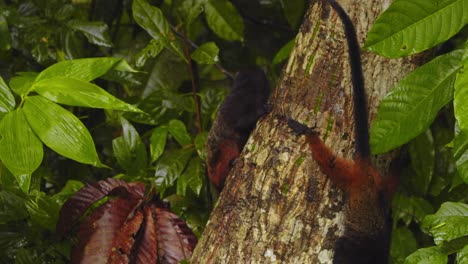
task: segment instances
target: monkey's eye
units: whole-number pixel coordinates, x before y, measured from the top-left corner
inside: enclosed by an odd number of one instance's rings
[[[231,169],[235,164],[237,160],[235,157],[233,160],[232,158],[229,162],[229,165]]]

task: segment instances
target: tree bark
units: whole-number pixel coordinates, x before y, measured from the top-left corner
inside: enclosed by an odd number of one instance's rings
[[[297,37],[295,46],[270,102],[274,105],[273,111],[260,121],[231,172],[205,230],[193,254],[192,263],[332,263],[334,243],[343,231],[343,203],[342,192],[321,173],[302,137],[296,137],[281,117],[290,116],[310,126],[316,126],[328,146],[341,156],[352,159],[353,149],[353,131],[351,78],[346,45],[342,24],[337,15],[328,5],[322,5],[321,1],[312,1]],[[401,59],[389,60],[364,51],[362,56],[371,120],[375,114],[381,99],[398,81],[419,63],[419,59]],[[376,18],[389,4],[388,0],[357,1],[343,0],[339,2],[354,21],[361,46],[364,42],[366,34]],[[374,159],[374,163],[378,169],[386,173],[389,155]]]

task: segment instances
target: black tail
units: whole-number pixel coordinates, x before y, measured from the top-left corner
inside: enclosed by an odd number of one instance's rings
[[[355,141],[356,154],[363,159],[368,159],[370,155],[369,135],[368,122],[367,102],[363,75],[360,56],[360,50],[354,26],[350,18],[339,4],[334,0],[327,0],[336,12],[342,21],[348,46],[349,60],[351,67],[351,71],[353,90],[354,117],[355,125]]]

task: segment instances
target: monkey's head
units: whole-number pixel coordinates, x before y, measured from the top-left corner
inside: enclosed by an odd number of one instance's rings
[[[240,152],[239,148],[236,142],[231,140],[223,140],[219,145],[219,147],[215,153],[211,153],[213,156],[212,162],[208,166],[208,175],[212,183],[217,189],[219,191],[221,190],[228,175],[236,158],[239,156]]]

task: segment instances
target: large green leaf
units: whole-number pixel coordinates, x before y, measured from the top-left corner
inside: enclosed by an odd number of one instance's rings
[[[371,128],[370,135],[371,133],[370,141],[373,153],[376,154],[385,152],[397,147],[407,142],[426,130],[434,119],[440,109],[444,106],[452,99],[453,93],[453,85],[456,74],[461,67],[461,61],[465,50],[458,50],[448,54],[438,57],[417,69],[405,77],[382,101],[379,110]]]
[[[182,121],[178,120],[171,120],[168,125],[168,128],[169,132],[181,146],[185,146],[191,144],[192,142],[190,135],[187,130],[184,123]]]
[[[150,146],[151,162],[155,162],[163,153],[166,145],[168,130],[166,126],[159,126],[153,130],[150,141]]]
[[[103,75],[115,66],[119,64],[122,59],[118,58],[108,57],[103,57],[101,58],[93,58],[79,59],[68,61],[64,61],[56,63],[50,66],[41,72],[37,77],[36,82],[55,77],[68,77],[84,81],[90,81],[95,79]]]
[[[202,45],[198,48],[192,53],[191,58],[195,60],[197,63],[202,64],[215,64],[219,62],[219,49],[215,43],[213,42],[207,42]]]
[[[455,137],[453,141],[453,154],[459,175],[462,180],[466,183],[468,183],[468,131],[463,131],[456,127],[455,133],[456,133]]]
[[[28,215],[26,208],[24,199],[18,196],[13,193],[3,190],[0,193],[0,223],[5,223],[11,221],[17,221],[26,218]]]
[[[23,97],[28,93],[36,79],[38,75],[38,73],[34,72],[22,72],[17,76],[11,78],[9,84],[14,93]]]
[[[5,113],[9,112],[14,109],[14,108],[16,104],[15,99],[9,88],[0,75],[0,113]]]
[[[4,16],[0,14],[0,50],[9,50],[11,47],[10,33],[8,28],[8,24]]]
[[[464,263],[468,263],[468,245],[466,245],[457,255],[457,259],[456,263],[460,264]]]
[[[37,82],[34,86],[34,90],[41,95],[55,102],[73,106],[81,106],[86,107],[110,109],[134,112],[143,112],[137,108],[118,99],[101,88],[91,83],[84,81],[67,77],[52,77],[54,78],[47,79]]]
[[[461,203],[447,202],[442,204],[439,210],[433,215],[429,215],[425,217],[422,227],[432,235],[437,246],[445,242],[449,242],[455,239],[463,237],[468,237],[468,205]]]
[[[145,170],[147,166],[147,153],[144,145],[136,129],[125,119],[121,117],[122,131],[122,136],[117,138],[112,141],[113,150],[119,164],[129,175],[141,175]]]
[[[416,239],[413,233],[406,226],[402,226],[397,228],[393,230],[392,234],[390,252],[391,257],[393,261],[392,263],[403,263],[404,259],[409,255],[415,251],[416,251],[418,247]]]
[[[186,196],[186,190],[189,186],[195,194],[200,195],[201,190],[203,186],[203,179],[205,174],[205,170],[203,166],[203,162],[200,158],[196,157],[189,162],[186,170],[183,173],[177,180],[177,194],[182,196]]]
[[[43,143],[59,154],[79,162],[96,166],[103,166],[99,160],[91,135],[81,121],[71,113],[60,106],[40,96],[32,96],[28,97],[24,105],[24,112],[27,120],[34,131],[39,137]]]
[[[468,64],[466,61],[464,65],[464,70],[459,73],[456,80],[455,84],[454,103],[454,107],[455,117],[457,121],[456,135],[454,141],[454,145],[453,152],[459,174],[465,183],[468,183],[468,108],[467,104],[468,100]]]
[[[104,22],[100,22],[96,21],[95,22],[76,20],[71,20],[66,24],[71,28],[80,32],[83,33],[89,42],[97,45],[107,47],[111,47],[112,43],[110,39],[109,30],[108,26]]]
[[[404,264],[421,264],[425,263],[430,264],[447,264],[448,258],[446,254],[442,253],[442,252],[439,248],[435,247],[431,247],[427,248],[420,248],[405,259]]]
[[[468,2],[465,0],[395,0],[390,6],[376,21],[369,33],[366,41],[365,48],[384,56],[394,58],[412,54],[423,51],[445,41],[458,32],[462,27],[468,23]]]
[[[43,148],[42,144],[30,127],[21,108],[8,113],[0,122],[0,133],[1,137],[0,144],[0,157],[3,163],[13,174],[17,178],[22,175],[30,175],[26,178],[30,178],[31,174],[38,168],[43,158]],[[28,183],[23,189],[29,188],[29,180]],[[22,180],[21,182],[26,182]]]
[[[414,139],[409,145],[409,153],[410,155],[412,168],[414,169],[415,174],[408,180],[412,182],[412,186],[415,193],[424,196],[427,192],[432,179],[434,173],[435,159],[435,153],[434,140],[431,132],[429,129],[425,131],[427,132],[421,134]]]
[[[170,31],[169,24],[165,18],[161,10],[158,8],[149,4],[148,4],[146,0],[134,0],[132,6],[133,16],[136,22],[144,29],[149,33],[152,38],[157,39],[166,39]]]
[[[208,0],[205,5],[205,9],[206,19],[209,27],[220,37],[227,40],[243,40],[244,25],[242,18],[237,11],[233,4],[226,0]]]
[[[187,149],[182,149],[170,151],[166,151],[160,158],[157,163],[155,167],[155,181],[157,191],[161,193],[166,189],[174,185],[175,181],[179,178],[187,165],[193,153],[193,148],[185,148]]]

